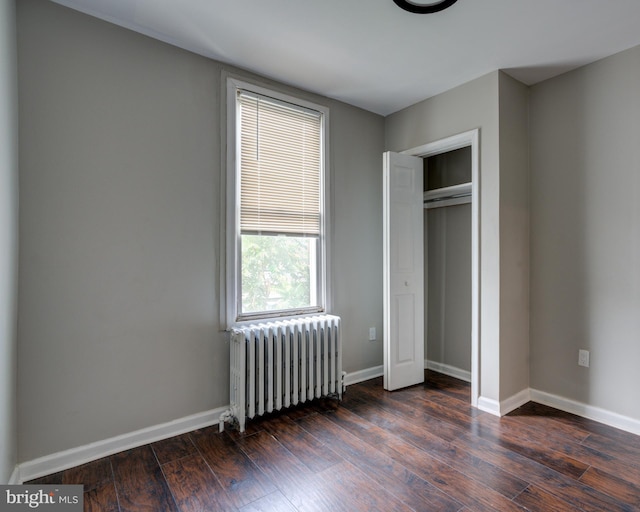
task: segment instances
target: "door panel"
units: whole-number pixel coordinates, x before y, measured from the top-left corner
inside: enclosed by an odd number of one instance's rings
[[[391,316],[397,317],[395,337],[396,342],[394,351],[395,355],[394,360],[396,365],[412,365],[415,358],[415,343],[412,342],[415,338],[413,313],[415,309],[415,302],[413,294],[408,294],[404,295],[397,295],[393,298],[394,302],[394,311]]]
[[[414,254],[413,246],[414,242],[412,235],[412,208],[404,204],[397,204],[392,206],[390,239],[391,237],[391,249],[393,253],[391,260],[393,267],[393,272],[398,273],[411,273],[415,265],[413,260]]]
[[[384,220],[383,228],[384,236],[384,389],[393,390],[424,382],[424,330],[423,307],[424,302],[423,229],[423,164],[420,158],[389,152],[384,155],[383,175],[384,179],[384,196],[383,200]]]

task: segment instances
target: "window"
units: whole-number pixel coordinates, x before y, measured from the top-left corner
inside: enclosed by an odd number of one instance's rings
[[[229,134],[228,141],[229,160],[228,165],[228,259],[227,302],[230,323],[252,319],[326,311],[326,273],[327,183],[325,170],[326,132],[328,112],[326,108],[245,83],[230,79],[228,89]]]

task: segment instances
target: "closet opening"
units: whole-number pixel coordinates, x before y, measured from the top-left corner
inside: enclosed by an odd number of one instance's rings
[[[480,304],[480,187],[479,128],[468,131],[403,151],[403,154],[421,158],[424,166],[424,269],[425,367],[471,382],[471,405],[477,408],[480,391],[481,367]]]
[[[471,237],[472,197],[471,146],[461,148],[429,156],[423,158],[424,218],[424,271],[425,367],[471,383],[471,313],[472,291]]]

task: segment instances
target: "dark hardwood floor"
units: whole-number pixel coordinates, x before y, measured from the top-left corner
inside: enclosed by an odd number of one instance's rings
[[[513,510],[550,511],[640,511],[640,437],[532,402],[501,419],[470,407],[470,387],[464,382],[428,371],[426,384],[390,393],[383,391],[381,378],[348,387],[343,402],[323,400],[250,422],[244,435],[232,430],[219,435],[217,426],[203,429],[121,453],[30,482],[85,485],[85,511],[294,511],[298,510],[355,511],[504,511]]]

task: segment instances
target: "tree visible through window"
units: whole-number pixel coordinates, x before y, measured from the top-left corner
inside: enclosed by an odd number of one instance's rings
[[[235,274],[236,300],[236,320],[323,310],[324,306],[324,162],[324,112],[280,98],[276,98],[246,87],[235,87],[236,117],[235,181],[237,202],[235,224],[237,255]]]
[[[242,302],[243,312],[269,311],[286,310],[316,306],[315,288],[311,281],[315,279],[314,266],[316,240],[309,238],[270,236],[242,235]]]

